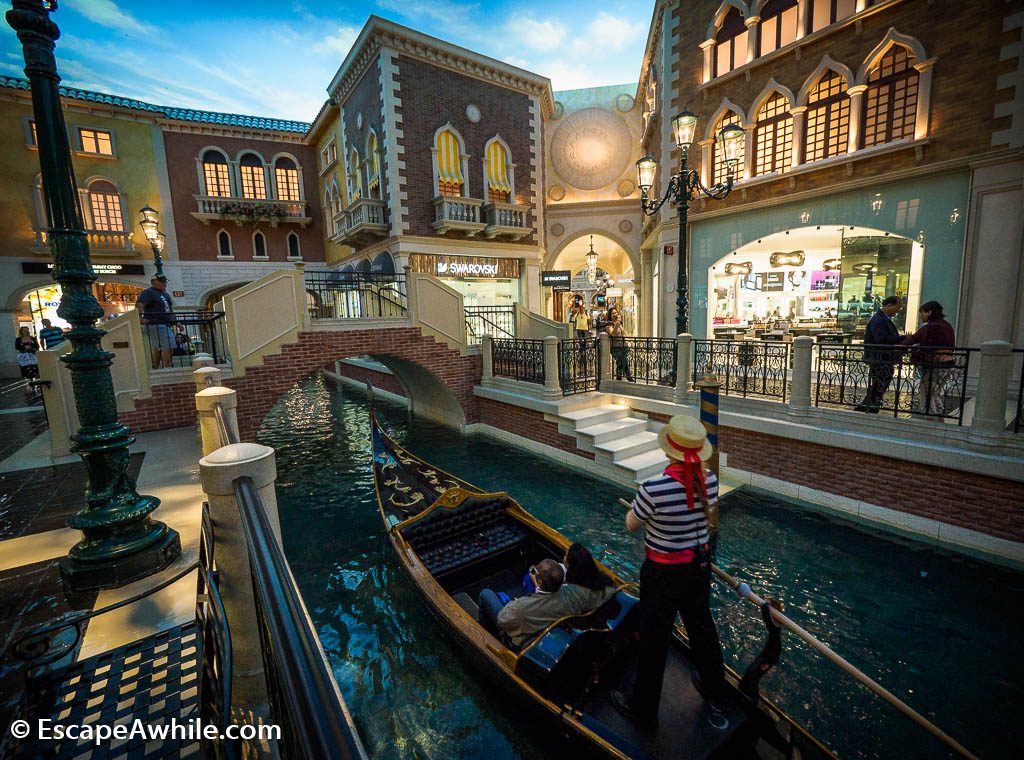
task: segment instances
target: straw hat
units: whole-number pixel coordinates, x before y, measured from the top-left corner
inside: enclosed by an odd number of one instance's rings
[[[702,461],[707,461],[712,456],[712,446],[708,440],[706,431],[702,423],[695,418],[684,415],[673,416],[659,433],[659,444],[666,455],[671,459],[683,461],[686,450],[694,451]]]

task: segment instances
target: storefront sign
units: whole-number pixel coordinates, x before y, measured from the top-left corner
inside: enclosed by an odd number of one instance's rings
[[[769,272],[763,274],[763,277],[761,290],[765,292],[774,291],[781,291],[784,289],[785,281],[784,273],[780,272]]]
[[[614,287],[612,288],[606,288],[605,295],[609,298],[621,298],[623,294],[622,288]]]
[[[414,271],[426,273],[444,279],[482,278],[487,279],[519,279],[521,259],[454,256],[429,254],[410,254],[410,266]]]
[[[135,264],[98,263],[92,262],[92,269],[96,275],[145,275],[145,265]],[[22,262],[22,269],[24,274],[49,274],[53,268],[53,262]]]
[[[550,270],[541,272],[541,285],[568,288],[571,282],[571,270]]]

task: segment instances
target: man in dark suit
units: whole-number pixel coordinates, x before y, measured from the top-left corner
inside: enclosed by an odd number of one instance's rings
[[[864,336],[864,360],[869,366],[869,381],[866,396],[854,409],[870,413],[878,413],[884,397],[893,379],[895,365],[899,357],[899,350],[882,348],[886,346],[893,346],[903,340],[892,318],[902,309],[902,299],[897,296],[889,296],[883,300],[880,310],[875,313],[869,321]]]

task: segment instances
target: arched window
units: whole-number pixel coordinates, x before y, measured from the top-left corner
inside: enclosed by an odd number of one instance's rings
[[[299,236],[294,232],[290,232],[287,237],[287,251],[289,259],[302,259]]]
[[[743,16],[737,8],[731,8],[724,18],[715,36],[715,76],[719,76],[728,72],[746,62],[747,42],[747,29],[745,25]]]
[[[360,158],[357,151],[354,147],[349,153],[348,166],[348,186],[349,202],[351,203],[362,197],[362,186],[360,164]]]
[[[789,111],[789,102],[783,94],[776,92],[768,97],[758,112],[755,133],[754,175],[788,172],[791,168],[792,158],[792,117]]]
[[[868,89],[865,94],[863,125],[863,148],[897,140],[914,138],[919,84],[919,75],[913,66],[915,60],[913,54],[901,45],[893,45],[868,73],[867,79]]]
[[[209,150],[202,156],[203,172],[206,196],[223,197],[231,197],[231,192],[228,165],[227,161],[223,154],[215,150]]]
[[[724,160],[724,156],[718,139],[714,139],[711,146],[713,171],[712,184],[725,183],[727,176],[727,168]],[[716,124],[712,133],[716,137],[725,126],[732,125],[743,127],[743,121],[739,114],[732,111],[726,111]],[[733,173],[733,180],[738,181],[744,178],[745,156],[745,141],[741,139],[738,155],[738,160]]]
[[[279,157],[274,163],[275,180],[278,200],[295,201],[300,201],[299,176],[297,166],[291,158],[285,157]]]
[[[759,55],[765,55],[796,40],[797,30],[797,0],[769,0],[763,6],[760,14],[761,18],[759,33]]]
[[[464,180],[462,169],[462,160],[461,141],[452,129],[442,129],[437,133],[435,141],[435,173],[439,195],[456,196],[463,196]]]
[[[850,115],[850,100],[846,90],[845,78],[838,72],[828,70],[810,92],[807,101],[808,109],[806,113],[805,162],[811,162],[847,153]]]
[[[508,149],[499,139],[495,138],[488,143],[485,150],[486,160],[486,182],[489,202],[509,202],[513,191],[511,180],[511,163]]]
[[[380,181],[381,181],[380,159],[378,141],[375,133],[370,132],[367,138],[366,153],[366,158],[367,188],[369,197],[379,199],[381,195]]]
[[[249,199],[263,199],[267,198],[264,168],[262,160],[254,154],[249,153],[242,156],[239,166],[241,180],[242,196]]]
[[[810,31],[814,32],[851,15],[856,11],[856,0],[813,0],[809,5],[810,17]]]
[[[218,233],[217,239],[218,245],[218,258],[233,258],[230,235],[226,231],[222,230]]]
[[[123,231],[124,227],[120,194],[113,184],[105,180],[95,180],[88,185],[89,208],[92,219],[91,227],[96,230],[105,231]]]
[[[262,232],[256,231],[253,236],[253,257],[263,259],[268,257],[267,252],[266,238]]]

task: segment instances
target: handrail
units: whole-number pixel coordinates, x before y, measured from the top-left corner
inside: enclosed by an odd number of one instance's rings
[[[807,631],[773,606],[769,606],[772,618],[779,626],[787,629],[869,689],[962,756],[978,760],[976,756],[925,717],[835,652],[826,644]],[[748,584],[733,577],[713,563],[709,563],[714,574],[736,592],[742,598],[763,609],[766,601],[752,590]],[[617,501],[623,506],[631,508],[630,504],[620,497]]]

